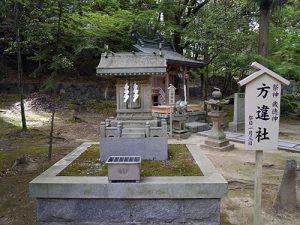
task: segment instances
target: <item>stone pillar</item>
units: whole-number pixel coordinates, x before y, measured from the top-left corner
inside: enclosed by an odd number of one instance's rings
[[[274,209],[279,210],[281,209],[293,212],[300,208],[299,207],[297,202],[296,187],[296,183],[297,173],[296,175],[297,164],[295,160],[287,160],[284,172],[280,186],[275,200],[273,205]]]
[[[163,137],[167,137],[167,132],[168,128],[167,121],[164,119],[161,120],[161,125],[163,133]]]
[[[105,122],[101,122],[100,125],[100,137],[105,138],[106,136],[106,123]]]
[[[146,132],[145,130],[146,136],[147,138],[150,137],[150,125],[148,121],[147,120],[145,127]]]
[[[118,135],[119,138],[122,137],[122,131],[123,125],[121,121],[119,121],[117,125]]]
[[[233,121],[229,123],[229,127],[228,129],[233,132],[236,132],[240,130],[243,130],[245,125],[245,111],[244,107],[245,95],[244,93],[235,93],[234,96],[234,114]]]

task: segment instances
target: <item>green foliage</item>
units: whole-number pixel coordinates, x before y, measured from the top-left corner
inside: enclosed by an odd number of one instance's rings
[[[247,12],[255,11],[254,8],[245,1],[229,1],[211,2],[203,7],[205,8],[197,14],[192,22],[185,31],[186,39],[189,44],[186,48],[190,49],[191,55],[203,60],[208,64],[208,68],[198,73],[207,73],[210,75],[226,77],[223,87],[220,87],[226,95],[229,84],[233,79],[234,76],[237,80],[249,74],[250,66],[251,63],[259,58],[257,54],[257,44],[258,34],[256,30],[252,28],[253,16]]]
[[[296,97],[294,95],[290,94],[284,94],[283,96],[282,94],[281,101],[280,110],[282,115],[287,115],[289,113],[294,113],[298,106],[297,102],[296,101]]]
[[[290,3],[285,5],[278,13],[274,15],[273,20],[274,22],[271,27],[271,35],[272,47],[270,53],[271,66],[277,73],[289,79],[293,79],[299,82],[300,80],[300,63],[299,59],[300,49],[300,44],[299,40],[300,30],[299,22],[300,14],[300,8],[299,4],[294,4]]]
[[[22,54],[26,61],[34,62],[35,68],[30,71],[34,77],[46,74],[51,74],[54,70],[58,74],[94,75],[94,70],[104,49],[104,44],[108,45],[110,51],[129,51],[133,42],[132,36],[136,31],[149,38],[165,37],[172,40],[177,50],[184,48],[187,55],[209,63],[208,74],[226,76],[226,80],[231,80],[232,77],[241,78],[249,74],[249,65],[254,61],[265,62],[278,73],[290,79],[300,80],[300,68],[298,56],[300,51],[299,41],[299,4],[294,0],[289,1],[272,14],[270,28],[270,58],[265,59],[257,54],[258,44],[258,31],[257,27],[259,6],[248,0],[223,1],[163,0],[159,1],[153,0],[99,0],[91,1],[69,0],[52,0],[48,1],[32,0],[21,0],[20,5],[20,24]],[[16,51],[14,20],[14,6],[16,1],[7,0],[1,5],[0,14],[0,32],[1,36],[0,45],[4,50],[4,55],[13,58]],[[281,1],[272,1],[274,5],[281,5]],[[263,2],[256,0],[257,4]]]

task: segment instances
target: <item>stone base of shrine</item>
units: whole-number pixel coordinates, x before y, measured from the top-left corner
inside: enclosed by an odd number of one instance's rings
[[[58,174],[91,146],[97,142],[86,142],[77,148],[55,164],[50,168],[30,182],[29,187],[29,195],[37,199],[37,225],[125,225],[171,225],[220,225],[220,205],[221,199],[227,191],[227,182],[220,173],[216,170],[211,162],[201,151],[197,145],[186,145],[202,173],[200,176],[164,176],[142,177],[139,183],[124,182],[122,183],[110,183],[107,176],[59,176]]]

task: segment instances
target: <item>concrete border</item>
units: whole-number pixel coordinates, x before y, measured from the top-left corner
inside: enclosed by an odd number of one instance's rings
[[[94,177],[56,176],[89,147],[94,144],[100,144],[97,142],[85,142],[78,147],[43,173],[29,183],[29,193],[30,197],[39,198],[88,198],[141,199],[174,198],[178,199],[185,198],[189,198],[193,199],[200,198],[221,198],[227,191],[228,183],[215,168],[208,158],[201,152],[198,146],[194,145],[186,145],[204,175],[200,176],[172,177],[142,177],[140,183],[109,183],[107,177]]]

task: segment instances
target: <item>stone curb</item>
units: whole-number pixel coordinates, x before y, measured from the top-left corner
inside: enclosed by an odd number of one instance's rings
[[[215,198],[221,198],[227,191],[227,182],[208,159],[200,150],[196,145],[187,145],[187,146],[204,175],[204,176],[169,177],[143,177],[140,183],[109,183],[107,177],[88,177],[56,176],[66,167],[89,147],[94,144],[98,144],[98,142],[85,142],[78,147],[43,173],[29,183],[29,193],[30,197],[41,198],[123,198],[137,199],[148,198]]]

